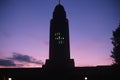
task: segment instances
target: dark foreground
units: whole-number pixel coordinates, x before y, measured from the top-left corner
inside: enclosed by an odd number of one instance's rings
[[[57,68],[52,69],[40,68],[0,68],[0,80],[37,80],[35,79],[44,80],[120,80],[120,67],[118,66],[100,66],[96,67],[78,67],[66,69],[64,68],[65,69]]]

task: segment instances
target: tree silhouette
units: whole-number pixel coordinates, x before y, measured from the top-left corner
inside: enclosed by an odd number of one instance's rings
[[[114,30],[112,35],[114,36],[110,39],[112,39],[113,49],[111,52],[112,52],[111,58],[112,56],[113,60],[113,65],[120,65],[120,23],[118,27],[115,31]]]

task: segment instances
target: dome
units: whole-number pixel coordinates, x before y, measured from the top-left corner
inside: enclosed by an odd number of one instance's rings
[[[54,11],[53,16],[53,18],[66,18],[66,13],[64,7],[60,4],[59,4],[55,7]]]
[[[55,12],[58,11],[65,11],[63,6],[60,4],[58,4],[55,8],[54,10]]]

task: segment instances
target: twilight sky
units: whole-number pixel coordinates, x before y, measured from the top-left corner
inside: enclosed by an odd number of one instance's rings
[[[58,0],[0,0],[0,67],[38,67],[45,63],[45,60],[48,59],[49,51],[49,36],[50,20],[52,17],[53,11],[55,7],[58,3]],[[67,17],[69,19],[70,41],[70,46],[71,58],[74,58],[75,62],[75,66],[91,66],[104,65],[108,65],[112,64],[112,60],[110,57],[113,46],[112,46],[110,38],[112,37],[112,31],[116,29],[118,26],[120,19],[120,0],[61,0],[61,3],[64,7],[66,11]]]

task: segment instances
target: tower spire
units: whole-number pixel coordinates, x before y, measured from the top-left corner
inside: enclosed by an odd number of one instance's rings
[[[59,0],[59,4],[60,4],[60,0]]]
[[[119,27],[120,25],[120,19],[119,21]]]

